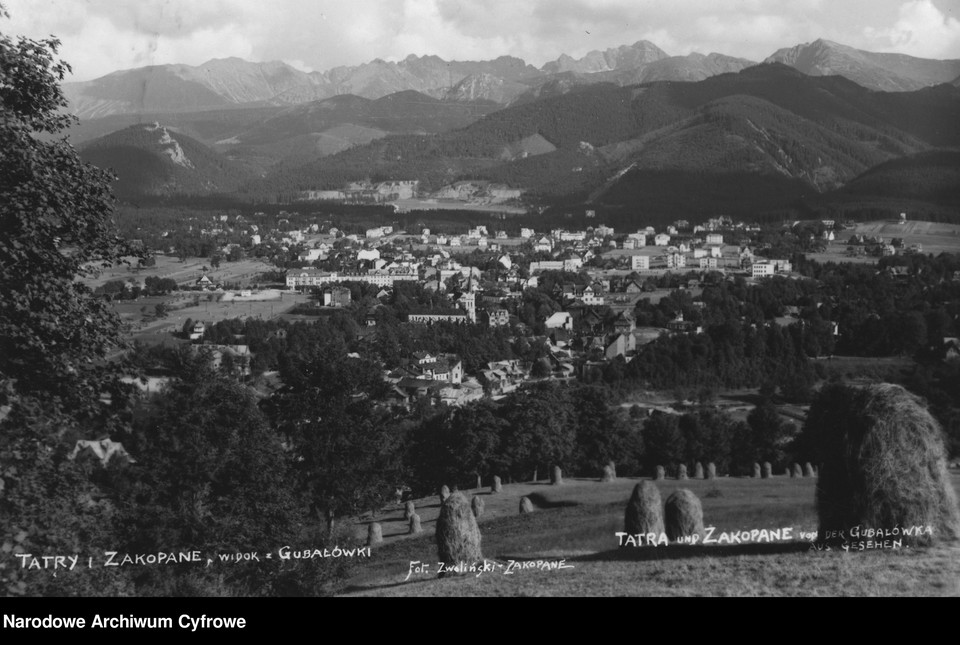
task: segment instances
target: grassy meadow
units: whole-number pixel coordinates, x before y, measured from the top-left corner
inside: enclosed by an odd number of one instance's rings
[[[815,479],[776,476],[768,480],[741,478],[657,482],[664,500],[677,488],[690,488],[703,503],[705,526],[717,528],[713,535],[756,529],[792,529],[793,540],[769,543],[620,547],[616,533],[623,530],[623,513],[633,488],[641,480],[622,478],[610,484],[588,479],[567,480],[561,487],[544,483],[505,485],[501,494],[491,495],[488,489],[464,492],[467,497],[482,495],[486,506],[480,525],[483,552],[492,570],[439,579],[433,530],[439,511],[439,497],[416,501],[425,533],[408,538],[401,505],[356,525],[357,536],[366,535],[367,524],[375,520],[383,524],[384,542],[342,588],[341,595],[362,596],[888,596],[960,595],[960,545],[853,552],[814,550],[809,538],[800,534],[816,533]],[[518,515],[519,500],[530,496],[537,508],[532,514]],[[536,561],[563,562],[564,569],[536,568]],[[427,571],[411,574],[411,561],[429,564]],[[953,470],[953,485],[960,490],[960,471]],[[523,562],[534,563],[534,568],[516,570]]]

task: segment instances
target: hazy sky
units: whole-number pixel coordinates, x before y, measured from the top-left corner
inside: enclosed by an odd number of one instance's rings
[[[61,57],[74,67],[74,80],[87,80],[121,69],[168,63],[200,64],[210,59],[235,56],[254,61],[283,60],[301,69],[324,71],[340,65],[357,65],[374,59],[399,60],[410,54],[434,54],[448,60],[477,60],[512,54],[538,66],[565,53],[579,58],[594,48],[601,50],[647,39],[673,55],[718,52],[760,61],[778,49],[823,38],[870,51],[893,51],[922,57],[960,59],[960,0],[181,0],[0,0],[12,16],[10,20],[0,19],[0,32],[37,38],[54,35],[62,40]]]

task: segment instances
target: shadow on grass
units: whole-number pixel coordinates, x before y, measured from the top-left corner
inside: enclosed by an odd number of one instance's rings
[[[758,393],[743,393],[741,394],[725,394],[722,398],[728,401],[735,402],[757,406],[762,402],[762,399]]]
[[[421,585],[437,578],[436,574],[428,577],[420,577],[416,579],[394,583],[365,585],[352,585],[338,590],[337,594],[345,594],[393,589],[403,587],[409,587]]]
[[[549,499],[542,493],[534,493],[527,496],[536,508],[541,509],[549,509],[564,508],[580,506],[581,504],[578,502],[567,500],[554,501]]]
[[[705,557],[731,557],[765,555],[781,555],[806,552],[811,548],[809,542],[733,545],[673,545],[657,547],[652,546],[636,547],[629,546],[607,551],[586,555],[580,555],[567,558],[569,562],[647,561],[695,559]],[[511,558],[519,561],[536,559],[525,555],[521,558]]]

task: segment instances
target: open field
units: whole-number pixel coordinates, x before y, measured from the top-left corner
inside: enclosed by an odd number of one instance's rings
[[[482,495],[487,508],[480,522],[484,557],[496,568],[479,576],[475,573],[438,580],[434,531],[440,498],[421,499],[417,504],[425,532],[420,537],[401,537],[406,525],[399,506],[377,518],[383,525],[385,542],[345,586],[343,595],[382,596],[807,596],[960,595],[960,545],[855,552],[815,551],[809,539],[798,534],[816,532],[817,524],[814,502],[815,480],[780,476],[767,480],[724,478],[712,481],[665,481],[657,483],[664,498],[680,487],[692,490],[703,501],[705,526],[717,528],[713,536],[744,530],[791,528],[794,540],[764,544],[620,547],[615,533],[623,530],[623,510],[637,479],[621,479],[609,484],[587,479],[568,480],[564,485],[530,484],[507,485],[499,496],[486,490],[465,492]],[[511,562],[564,560],[564,570],[523,570],[507,575]],[[538,508],[531,514],[518,516],[519,499],[529,495]],[[430,564],[429,571],[410,575],[410,563],[417,561]],[[954,471],[953,485],[960,488],[960,473]],[[365,523],[357,526],[365,535]]]
[[[310,295],[287,291],[269,290],[247,298],[239,297],[234,293],[186,292],[167,297],[143,298],[137,301],[114,303],[114,308],[130,331],[129,335],[132,339],[150,343],[166,342],[172,333],[181,331],[187,319],[212,324],[226,320],[253,318],[268,320],[281,317],[296,306],[312,301]],[[155,306],[161,302],[166,303],[169,312],[167,317],[158,319],[154,316]]]
[[[891,221],[874,221],[859,224],[853,231],[844,231],[845,238],[844,243],[854,233],[869,236],[882,236],[886,241],[895,238],[902,238],[906,246],[918,243],[923,245],[923,253],[928,254],[938,254],[944,252],[960,252],[960,225],[952,224],[917,221],[909,221],[904,225]]]
[[[922,254],[960,253],[960,225],[917,221],[908,221],[904,226],[895,221],[889,221],[875,221],[859,223],[855,228],[846,230],[838,234],[836,241],[830,244],[826,253],[807,254],[807,257],[818,262],[845,262],[875,264],[879,258],[859,256],[849,256],[846,251],[850,237],[856,234],[873,237],[881,236],[888,242],[895,238],[902,238],[906,249],[915,244],[922,245]]]
[[[182,263],[178,258],[162,255],[156,255],[156,266],[139,270],[123,265],[116,266],[102,271],[98,277],[83,280],[90,288],[95,289],[111,281],[120,280],[136,280],[140,282],[149,277],[170,278],[181,284],[194,283],[204,275],[203,266],[210,267],[209,259],[202,258],[191,258]],[[244,286],[255,283],[262,273],[276,271],[277,268],[258,259],[246,259],[236,263],[223,262],[218,270],[209,270],[205,273],[214,283],[239,283]]]

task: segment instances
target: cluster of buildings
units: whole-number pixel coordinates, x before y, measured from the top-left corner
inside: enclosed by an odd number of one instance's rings
[[[389,181],[380,183],[366,182],[351,182],[341,190],[305,191],[301,196],[302,201],[332,201],[348,203],[378,204],[413,198],[419,194],[419,181]]]

